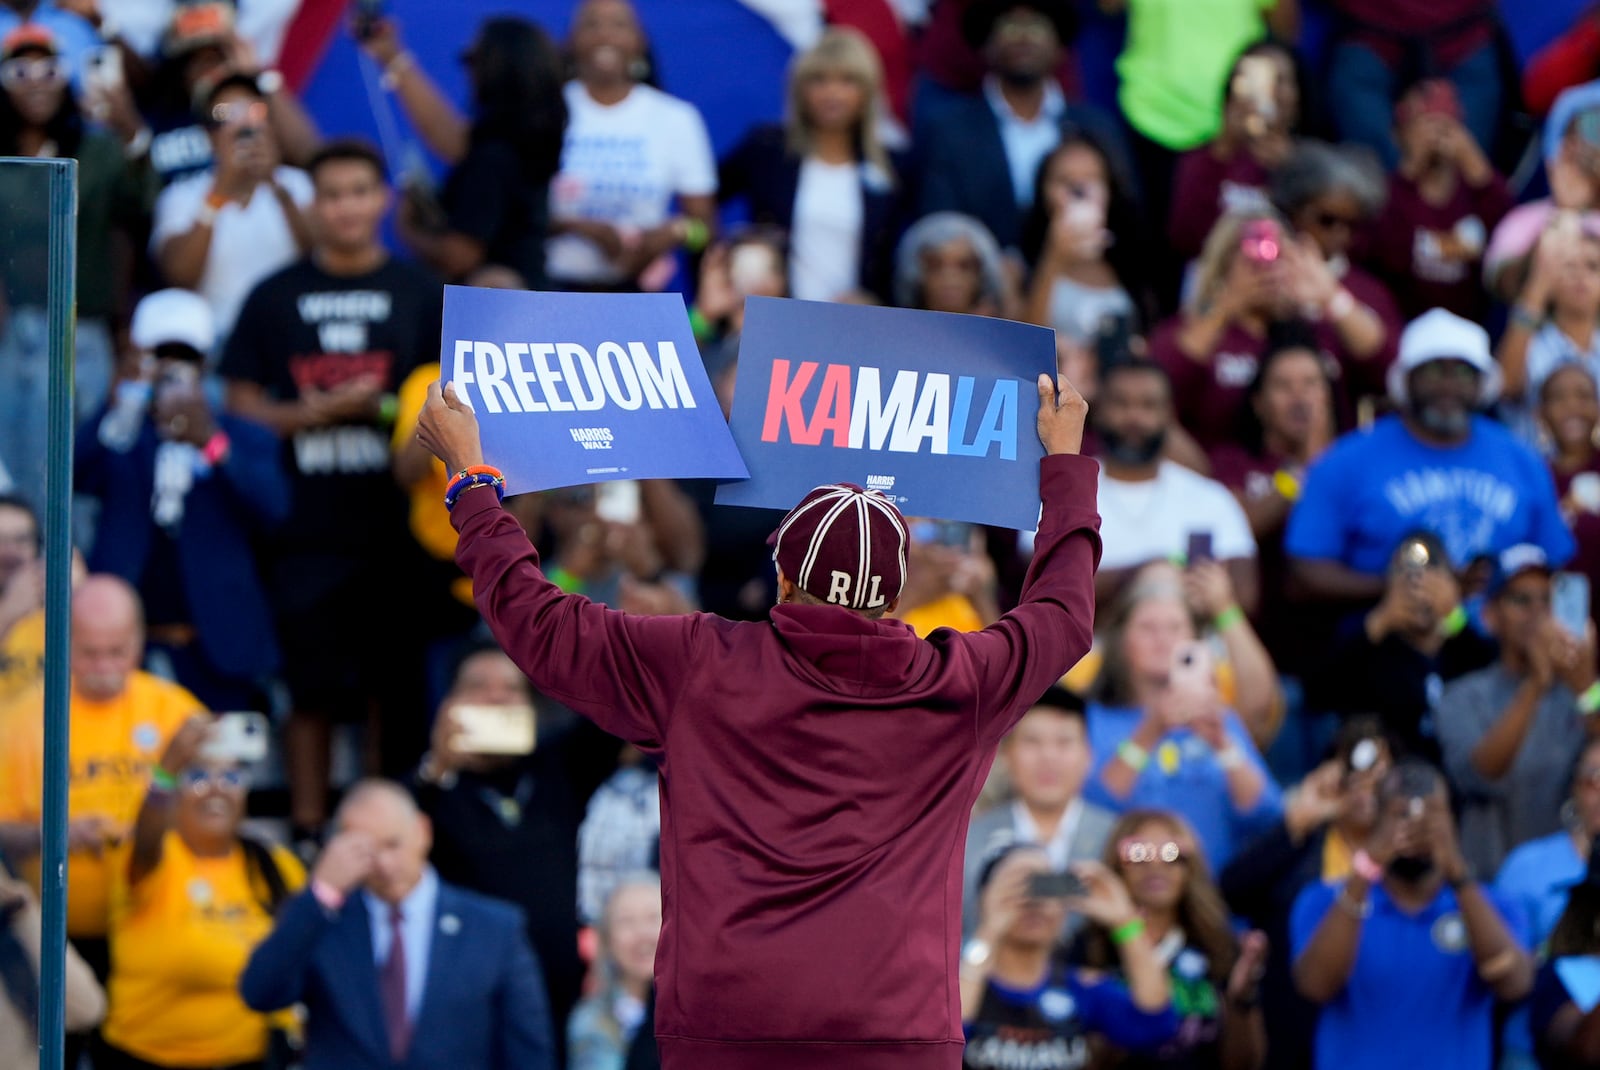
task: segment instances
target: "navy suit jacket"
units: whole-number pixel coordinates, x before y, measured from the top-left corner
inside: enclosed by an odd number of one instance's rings
[[[184,592],[203,651],[220,670],[239,677],[260,677],[277,669],[278,653],[271,614],[256,566],[255,541],[288,517],[290,488],[282,465],[280,440],[266,427],[226,414],[215,414],[216,422],[232,443],[228,457],[206,477],[197,478],[184,500],[184,513],[176,534]],[[115,574],[139,588],[157,530],[151,507],[159,438],[152,419],[147,418],[133,446],[125,453],[112,452],[98,440],[102,411],[80,427],[75,446],[76,490],[99,499],[102,507],[95,544],[87,562],[91,571]]]
[[[920,183],[919,215],[948,210],[963,213],[982,221],[1003,248],[1018,248],[1024,216],[1018,205],[997,117],[985,96],[979,95],[951,100],[917,128],[924,145],[919,163]],[[1115,119],[1090,106],[1068,102],[1061,123],[1064,130],[1076,127],[1089,133],[1106,150],[1112,166],[1126,183],[1132,181],[1133,172],[1125,138]],[[1026,177],[1032,189],[1035,175]]]
[[[751,222],[792,230],[794,208],[803,160],[789,152],[782,126],[768,125],[755,128],[720,164],[718,198],[726,202],[742,197],[747,201]],[[859,285],[882,299],[889,299],[892,283],[894,243],[898,240],[906,169],[894,159],[895,176],[885,175],[864,162],[861,166],[863,212],[859,250]]]
[[[441,881],[425,986],[406,1060],[398,1065],[390,1059],[367,909],[361,894],[352,894],[337,915],[327,912],[308,889],[285,903],[271,935],[257,947],[239,981],[243,1002],[259,1012],[272,1012],[299,1002],[308,1007],[304,1070],[555,1070],[550,1018],[539,967],[525,935],[522,913],[515,908]]]

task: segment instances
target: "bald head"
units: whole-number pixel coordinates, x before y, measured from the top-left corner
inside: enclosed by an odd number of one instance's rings
[[[71,667],[75,689],[80,696],[95,701],[108,701],[121,695],[129,677],[138,667],[143,651],[143,616],[141,603],[135,590],[120,578],[108,575],[94,575],[85,579],[74,593],[72,603]]]
[[[374,895],[388,903],[400,903],[421,878],[431,847],[431,824],[418,808],[410,793],[394,782],[377,779],[359,781],[348,791],[337,812],[337,823],[341,834],[354,834],[366,837],[372,845],[373,864],[365,885]]]

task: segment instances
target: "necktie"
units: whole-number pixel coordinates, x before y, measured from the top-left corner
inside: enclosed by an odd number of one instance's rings
[[[397,906],[390,910],[391,941],[389,954],[380,972],[380,994],[391,1058],[397,1063],[404,1061],[411,1038],[411,1024],[408,1017],[406,1002],[406,957],[402,932],[402,914]]]

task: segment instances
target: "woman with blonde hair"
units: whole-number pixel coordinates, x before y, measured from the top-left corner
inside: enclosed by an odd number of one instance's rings
[[[880,59],[867,39],[852,28],[831,27],[814,46],[796,57],[789,71],[785,122],[755,128],[723,161],[718,184],[723,201],[745,200],[752,222],[780,227],[790,234],[789,272],[793,297],[809,300],[887,300],[900,192],[894,166],[878,129],[883,77]]]

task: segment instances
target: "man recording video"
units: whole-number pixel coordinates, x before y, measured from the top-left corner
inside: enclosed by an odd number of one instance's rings
[[[888,620],[904,583],[908,533],[903,516],[883,497],[846,484],[816,488],[789,514],[773,536],[780,600],[767,621],[734,623],[710,615],[636,618],[563,593],[540,572],[538,555],[515,520],[497,505],[499,472],[483,467],[477,420],[453,391],[433,388],[419,423],[419,439],[456,474],[449,493],[461,562],[496,638],[540,690],[661,760],[663,923],[657,960],[656,1032],[666,1070],[829,1066],[843,1070],[955,1070],[964,1044],[957,979],[963,847],[969,815],[1003,734],[1090,647],[1094,570],[1100,547],[1093,461],[1079,457],[1086,405],[1069,384],[1040,377],[1037,430],[1046,452],[1039,479],[1043,508],[1033,561],[1018,607],[986,630],[965,634],[942,630],[923,641],[905,624]]]

